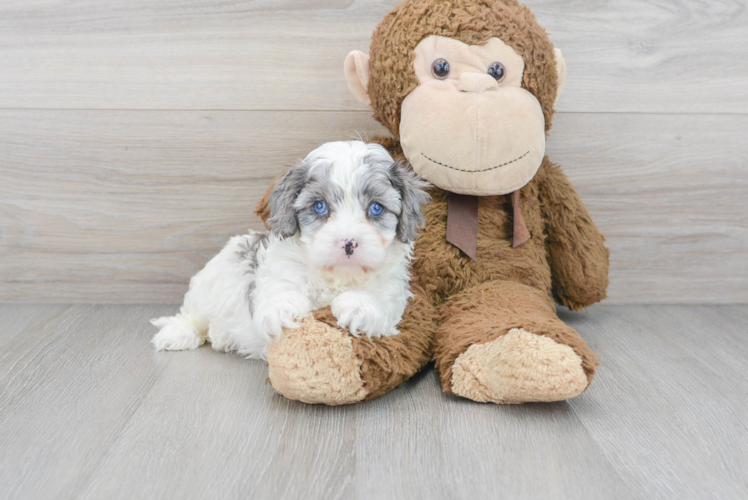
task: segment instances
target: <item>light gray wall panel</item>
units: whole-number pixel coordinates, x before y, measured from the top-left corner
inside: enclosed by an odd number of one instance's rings
[[[273,176],[323,141],[352,138],[354,129],[366,136],[383,131],[365,112],[65,111],[0,110],[0,301],[180,302],[188,280],[220,247],[229,236],[262,225],[251,212]],[[748,302],[748,165],[744,149],[748,115],[665,115],[560,113],[548,144],[548,155],[563,166],[578,189],[612,248],[610,303]]]
[[[350,49],[367,50],[374,27],[398,0],[374,1],[328,0],[271,1],[165,0],[82,0],[74,2],[25,1],[0,2],[0,107],[17,108],[331,110],[363,109],[349,94],[342,73],[342,62]],[[526,1],[566,57],[569,71],[568,85],[559,106],[562,111],[608,112],[615,111],[662,112],[748,112],[748,96],[744,88],[748,75],[748,13],[743,0],[610,0],[606,1],[530,0]]]

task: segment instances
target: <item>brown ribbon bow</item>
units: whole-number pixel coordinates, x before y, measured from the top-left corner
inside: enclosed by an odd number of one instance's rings
[[[479,198],[474,196],[449,193],[447,231],[447,241],[457,247],[472,259],[476,260],[479,211]],[[530,239],[530,234],[524,221],[521,210],[520,191],[516,190],[512,194],[513,218],[513,248],[519,247]]]

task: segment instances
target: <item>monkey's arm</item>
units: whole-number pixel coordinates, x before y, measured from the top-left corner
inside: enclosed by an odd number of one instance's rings
[[[546,224],[547,238],[547,246],[552,272],[552,292],[557,302],[574,310],[582,309],[605,298],[608,283],[609,251],[604,244],[604,237],[597,229],[588,212],[572,185],[558,166],[552,165],[547,159],[540,185],[541,206]]]

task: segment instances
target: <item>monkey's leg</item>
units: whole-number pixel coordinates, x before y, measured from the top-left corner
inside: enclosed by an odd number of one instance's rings
[[[414,298],[410,302],[398,327],[400,331],[398,335],[371,340],[351,336],[347,331],[336,328],[337,321],[328,308],[317,311],[313,318],[306,320],[300,328],[285,330],[282,339],[268,346],[269,379],[274,389],[287,398],[304,402],[337,405],[361,402],[376,398],[401,385],[431,360],[431,346],[435,329],[435,310],[430,299],[423,290],[413,287]]]
[[[597,363],[595,355],[575,330],[565,324],[557,317],[552,300],[543,292],[528,286],[512,282],[489,282],[464,291],[449,300],[440,310],[442,321],[434,339],[434,350],[436,367],[440,374],[443,390],[475,401],[501,403],[547,402],[564,400],[576,396],[586,389],[593,377]]]

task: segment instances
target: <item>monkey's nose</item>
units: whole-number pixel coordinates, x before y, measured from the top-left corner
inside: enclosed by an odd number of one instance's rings
[[[356,240],[346,240],[345,242],[344,249],[347,256],[351,256],[354,252],[355,248],[357,248],[358,244],[357,244]]]
[[[473,72],[463,72],[460,76],[458,87],[461,92],[481,92],[498,89],[498,82],[489,74]]]

